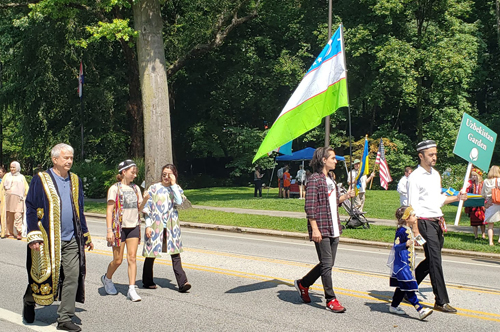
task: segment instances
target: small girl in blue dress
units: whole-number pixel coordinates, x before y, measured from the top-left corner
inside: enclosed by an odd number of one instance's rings
[[[405,311],[399,307],[405,295],[410,303],[415,307],[419,314],[419,318],[423,320],[433,312],[433,309],[425,308],[420,304],[416,294],[419,288],[414,275],[415,263],[415,257],[414,246],[415,238],[412,230],[417,224],[417,219],[412,207],[402,206],[397,210],[395,215],[398,222],[394,243],[388,263],[391,268],[390,286],[396,287],[392,302],[389,309],[389,312],[400,315],[404,315]]]

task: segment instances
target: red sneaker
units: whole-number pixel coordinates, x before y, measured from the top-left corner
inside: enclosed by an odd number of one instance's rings
[[[308,294],[309,287],[303,287],[300,282],[302,280],[295,280],[294,283],[294,285],[304,303],[310,303],[311,301],[311,300]]]
[[[345,308],[339,303],[337,299],[334,299],[327,303],[326,309],[336,313],[342,313],[346,311],[346,308]]]

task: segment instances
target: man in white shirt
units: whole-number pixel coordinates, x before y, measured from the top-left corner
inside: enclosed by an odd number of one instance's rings
[[[408,206],[408,197],[407,188],[408,178],[412,172],[413,171],[411,167],[407,166],[406,168],[405,166],[405,173],[404,175],[400,180],[397,187],[397,190],[400,195],[400,206]]]
[[[361,186],[358,190],[358,195],[354,199],[354,206],[359,209],[360,212],[363,212],[366,196],[365,196],[367,184],[372,180],[375,174],[373,171],[368,178],[365,174],[360,178],[360,182]],[[360,163],[360,159],[354,159],[353,169],[349,177],[348,181],[350,184],[350,188],[356,188],[356,179],[359,171]]]
[[[441,250],[444,242],[442,223],[444,223],[443,214],[441,210],[442,206],[462,199],[467,200],[467,193],[461,192],[456,196],[446,196],[441,193],[441,178],[439,172],[434,169],[437,158],[437,146],[434,140],[427,140],[420,142],[417,146],[417,150],[420,161],[420,165],[410,175],[408,181],[408,204],[412,206],[418,219],[418,231],[427,242],[423,246],[425,254],[425,259],[419,264],[415,270],[415,275],[418,285],[429,273],[435,299],[434,309],[449,313],[456,313],[456,309],[449,305],[449,300],[444,279],[442,264]]]

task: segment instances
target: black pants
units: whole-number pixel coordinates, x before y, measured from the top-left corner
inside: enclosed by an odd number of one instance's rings
[[[409,302],[419,311],[422,307],[419,302],[418,298],[416,295],[415,291],[403,291],[399,288],[396,288],[391,305],[391,306],[395,308],[399,306],[403,299],[405,294],[406,294]]]
[[[180,254],[171,255],[172,264],[177,283],[178,287],[181,287],[187,283],[187,278],[185,272],[182,267],[181,259]],[[155,258],[151,258],[147,257],[145,260],[143,267],[143,271],[142,280],[144,287],[147,287],[155,285],[153,278],[153,267]]]
[[[423,246],[425,254],[425,259],[419,264],[415,270],[416,279],[418,284],[430,273],[430,276],[433,292],[435,296],[435,301],[437,305],[442,305],[450,302],[449,300],[443,274],[442,265],[441,249],[443,248],[444,241],[443,232],[438,222],[434,221],[419,219],[418,222],[418,228],[420,233],[426,242]]]
[[[258,180],[254,180],[255,184],[254,197],[257,197],[257,192],[259,192],[259,197],[262,197],[262,180],[260,179],[256,179]]]
[[[336,298],[333,288],[332,275],[332,268],[334,265],[337,249],[339,242],[339,237],[333,238],[327,238],[322,239],[320,243],[315,242],[315,245],[319,260],[319,262],[307,275],[302,278],[301,283],[302,287],[310,287],[321,275],[326,301],[326,303]]]

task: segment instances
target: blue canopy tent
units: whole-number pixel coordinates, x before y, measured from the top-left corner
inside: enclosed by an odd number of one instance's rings
[[[316,149],[311,147],[307,147],[307,148],[294,152],[290,155],[282,155],[275,158],[276,161],[282,161],[280,162],[289,161],[302,161],[302,165],[304,166],[304,161],[307,160],[311,160]],[[342,156],[336,155],[337,162],[338,161],[343,161],[346,168],[346,173],[347,171],[347,167],[345,163],[345,158]],[[270,183],[268,189],[268,195],[269,193],[269,188],[271,185],[272,180],[274,173],[274,167],[273,169],[273,173],[271,174],[271,178]]]
[[[284,155],[276,157],[276,161],[300,161],[311,160],[316,149],[309,147],[306,148],[295,152],[294,152],[290,155]],[[345,157],[336,155],[336,159],[339,161],[345,161]]]

